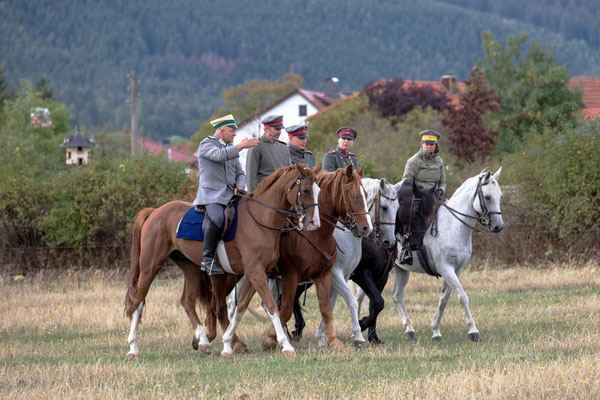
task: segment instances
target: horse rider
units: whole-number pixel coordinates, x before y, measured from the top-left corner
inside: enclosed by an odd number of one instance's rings
[[[435,187],[434,193],[439,202],[446,189],[446,179],[444,163],[442,158],[438,155],[439,151],[438,141],[440,137],[440,133],[432,129],[428,129],[419,133],[421,140],[421,146],[420,150],[408,159],[404,171],[403,180],[406,182],[413,181],[419,185],[424,189],[430,190]],[[407,257],[410,258],[409,252],[403,249],[400,259],[401,263],[407,261]]]
[[[249,150],[246,161],[246,165],[247,187],[249,191],[255,191],[257,185],[268,176],[276,170],[280,168],[291,164],[290,155],[286,144],[278,139],[281,133],[284,128],[282,115],[271,115],[260,121],[264,126],[264,135],[260,138],[257,146]]]
[[[198,150],[199,186],[194,203],[198,212],[202,205],[208,218],[204,235],[203,248],[203,258],[201,264],[201,269],[211,275],[225,273],[214,261],[214,253],[221,236],[224,222],[224,213],[225,207],[233,196],[243,189],[246,181],[245,175],[239,160],[239,152],[246,148],[252,148],[258,144],[258,139],[252,138],[245,138],[236,146],[232,145],[238,127],[233,116],[229,115],[210,121],[215,130],[214,134],[201,141]]]
[[[353,128],[348,126],[343,127],[339,128],[336,134],[338,138],[338,145],[336,149],[325,154],[322,168],[325,171],[331,172],[341,168],[345,168],[352,163],[354,171],[358,171],[358,161],[357,156],[349,151],[358,135],[357,131]]]
[[[301,163],[306,164],[309,168],[313,168],[316,162],[314,154],[310,151],[306,150],[307,140],[309,136],[307,132],[307,125],[298,124],[286,128],[289,139],[289,143],[288,147],[291,160],[292,163]]]

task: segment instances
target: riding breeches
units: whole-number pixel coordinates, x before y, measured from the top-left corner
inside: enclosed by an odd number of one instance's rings
[[[222,229],[224,224],[224,214],[225,206],[217,203],[212,203],[204,205],[206,213],[211,221],[220,229]]]

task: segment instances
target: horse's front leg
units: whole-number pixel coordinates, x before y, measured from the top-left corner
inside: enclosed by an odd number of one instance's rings
[[[394,266],[395,279],[392,296],[402,320],[403,325],[405,329],[404,335],[405,339],[416,339],[416,334],[408,313],[405,307],[404,298],[404,292],[410,276],[410,272],[403,269],[397,266]]]
[[[274,326],[278,342],[282,347],[283,354],[287,356],[295,356],[295,351],[283,329],[279,315],[279,311],[275,300],[270,290],[265,271],[261,269],[254,271],[245,271],[247,279],[252,285],[261,298],[267,310],[267,312]]]
[[[332,285],[332,274],[328,273],[315,280],[315,286],[319,303],[319,307],[322,318],[322,323],[324,324],[325,334],[325,339],[328,347],[336,350],[340,350],[343,348],[343,344],[337,337],[333,321],[331,301],[330,297]]]
[[[229,325],[225,331],[222,338],[223,344],[223,349],[221,353],[222,356],[227,357],[232,356],[233,354],[232,342],[235,336],[235,332],[255,292],[254,288],[250,282],[246,279],[242,287],[237,306],[234,312]]]
[[[298,282],[298,276],[294,273],[291,272],[284,275],[280,281],[281,293],[276,292],[280,297],[279,313],[280,321],[283,327],[290,320],[292,313],[294,299]],[[276,337],[276,330],[272,324],[267,330],[263,338],[263,350],[267,351],[275,348],[277,344]]]
[[[436,314],[432,322],[433,340],[440,340],[442,336],[440,330],[441,320],[452,289],[456,294],[459,301],[463,307],[465,314],[465,318],[469,329],[468,336],[472,341],[481,341],[481,336],[472,317],[470,310],[468,297],[459,281],[457,274],[452,269],[451,271],[442,275],[444,282],[441,291],[440,298]]]

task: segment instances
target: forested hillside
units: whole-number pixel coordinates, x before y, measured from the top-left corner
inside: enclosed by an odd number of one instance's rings
[[[167,2],[155,0],[53,0],[13,0],[0,2],[0,64],[13,87],[23,78],[32,81],[45,77],[54,90],[55,99],[67,104],[73,119],[88,128],[118,130],[128,125],[128,71],[138,71],[142,128],[147,136],[158,138],[177,134],[189,137],[221,103],[220,90],[252,78],[273,79],[291,71],[302,75],[306,87],[320,89],[325,77],[339,76],[343,91],[350,92],[383,77],[401,77],[405,79],[436,80],[444,73],[452,72],[464,80],[477,59],[482,58],[481,31],[489,30],[503,41],[508,34],[527,34],[531,39],[554,47],[557,62],[566,65],[572,75],[600,75],[600,5],[593,0],[573,1],[544,0],[524,5],[522,1],[447,0],[429,1],[381,0],[373,3],[359,0],[299,1],[252,0],[219,2],[176,0]]]

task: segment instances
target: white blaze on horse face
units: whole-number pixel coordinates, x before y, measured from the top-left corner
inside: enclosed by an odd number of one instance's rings
[[[363,199],[364,206],[364,210],[367,211],[368,209],[365,190],[361,184],[361,189],[360,187],[362,197]],[[370,214],[368,212],[366,215],[368,223],[369,231],[369,235],[373,230],[373,226]]]
[[[317,182],[313,183],[313,204],[315,204],[314,209],[313,217],[310,223],[309,224],[308,230],[315,230],[319,228],[320,226],[320,219],[318,205],[318,198],[320,191],[320,187],[315,183]]]

